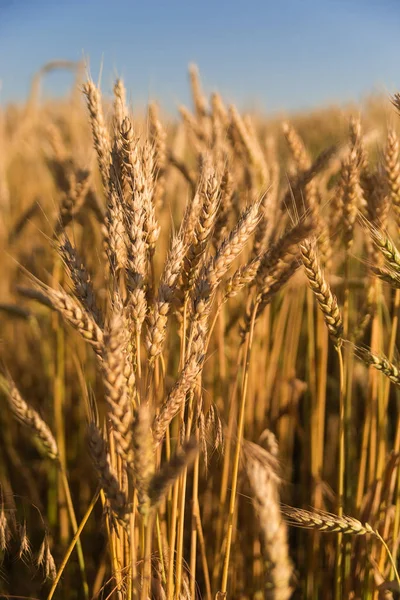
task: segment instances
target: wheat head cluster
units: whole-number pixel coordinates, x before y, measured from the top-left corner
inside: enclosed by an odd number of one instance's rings
[[[399,127],[400,95],[358,108],[333,109],[282,119],[242,113],[216,93],[206,98],[195,65],[189,69],[193,108],[179,107],[180,118],[168,118],[154,102],[141,114],[132,112],[130,97],[121,78],[114,83],[113,98],[103,98],[96,83],[80,75],[71,95],[61,101],[39,101],[37,77],[27,104],[10,106],[0,112],[0,236],[1,258],[0,305],[1,344],[0,391],[0,596],[6,598],[157,600],[363,599],[396,598],[400,592],[397,558],[400,535],[400,368],[396,349],[400,309],[400,164]]]

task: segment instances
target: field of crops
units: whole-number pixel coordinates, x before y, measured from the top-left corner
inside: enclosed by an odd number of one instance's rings
[[[189,68],[193,107],[179,107],[179,117],[166,116],[154,102],[141,114],[132,113],[123,81],[117,79],[112,96],[102,96],[97,84],[79,74],[70,96],[58,101],[39,100],[40,77],[59,64],[51,64],[36,78],[27,103],[0,108],[0,598],[45,599],[181,600],[396,599],[400,592],[397,558],[400,533],[400,370],[397,347],[400,310],[400,96],[368,99],[362,106],[334,107],[282,118],[243,113],[216,93],[206,98],[195,66]]]

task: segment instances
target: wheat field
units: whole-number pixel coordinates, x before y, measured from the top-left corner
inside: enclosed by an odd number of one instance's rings
[[[123,80],[116,80],[112,98],[102,96],[98,86],[78,69],[76,84],[66,99],[41,102],[38,92],[41,77],[61,64],[50,63],[37,75],[27,104],[8,106],[0,111],[0,353],[0,597],[25,599],[206,600],[371,599],[399,597],[400,585],[397,556],[400,537],[400,366],[397,349],[400,308],[400,96],[371,98],[361,106],[333,107],[287,117],[244,114],[217,94],[204,95],[196,66],[189,67],[192,108],[179,107],[179,117],[166,116],[155,102],[142,114],[132,114]]]

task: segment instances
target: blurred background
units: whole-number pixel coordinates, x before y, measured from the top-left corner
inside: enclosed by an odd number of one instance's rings
[[[312,109],[323,104],[359,100],[372,93],[392,93],[399,84],[400,28],[400,4],[393,0],[283,0],[279,2],[247,0],[192,1],[144,2],[124,0],[109,3],[105,0],[0,0],[0,72],[2,104],[26,100],[33,74],[50,60],[84,61],[94,81],[101,79],[103,93],[111,93],[116,76],[123,76],[133,106],[144,106],[150,98],[157,98],[165,110],[174,113],[179,102],[188,103],[189,93],[185,73],[188,63],[195,62],[199,67],[206,93],[218,89],[224,98],[244,109],[261,109],[265,111]],[[64,69],[48,73],[41,90],[48,96],[62,96],[71,86],[74,76]]]

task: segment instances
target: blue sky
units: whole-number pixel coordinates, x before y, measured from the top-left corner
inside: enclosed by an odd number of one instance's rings
[[[181,102],[188,103],[187,66],[190,61],[198,63],[207,93],[218,89],[226,99],[243,107],[256,106],[268,111],[310,108],[326,103],[360,98],[373,90],[393,91],[400,88],[400,0],[244,0],[163,0],[114,0],[0,0],[0,99],[1,103],[26,98],[32,74],[46,62],[53,59],[77,60],[88,57],[92,76],[96,81],[103,64],[102,88],[108,94],[116,74],[124,76],[132,104],[139,105],[155,97],[168,110],[172,110]],[[60,73],[47,76],[43,90],[48,96],[64,93],[72,83],[71,75]]]

